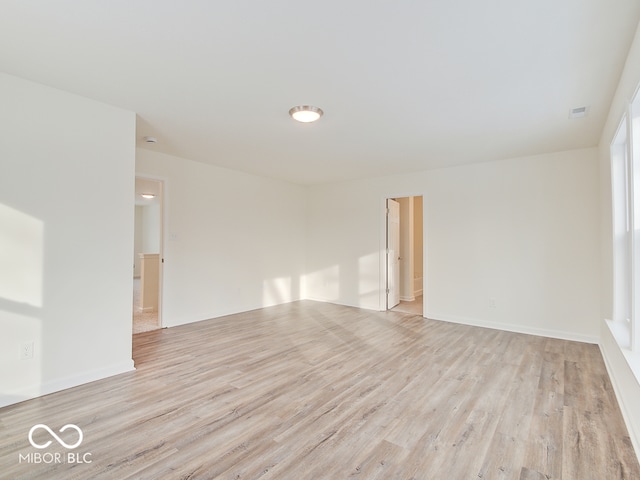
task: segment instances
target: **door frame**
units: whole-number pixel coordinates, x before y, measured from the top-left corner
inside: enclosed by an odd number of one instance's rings
[[[386,251],[387,245],[387,199],[394,199],[408,197],[422,197],[423,221],[423,311],[422,315],[426,318],[428,309],[427,287],[428,283],[428,272],[427,268],[428,264],[427,231],[427,216],[428,206],[426,201],[427,197],[427,192],[413,192],[408,193],[384,194],[379,201],[380,223],[380,233],[379,237],[380,241],[380,264],[379,291],[379,311],[387,311],[387,297],[386,293],[387,283],[387,255]]]
[[[401,275],[400,268],[400,251],[401,247],[400,232],[400,202],[396,199],[389,198],[386,202],[386,246],[385,250],[386,256],[386,261],[385,263],[387,270],[385,290],[386,308],[388,310],[398,305],[400,301],[400,279]],[[390,227],[392,223],[390,220],[391,214],[391,203],[397,205],[397,223],[393,230]],[[397,242],[395,245],[396,250],[390,250],[391,244]],[[392,264],[396,265],[395,272],[391,272]],[[393,291],[392,303],[390,306],[390,297]],[[393,251],[393,261],[391,256]]]
[[[159,183],[159,191],[160,219],[159,252],[159,257],[160,261],[159,265],[158,286],[158,327],[163,329],[163,314],[164,284],[164,268],[165,258],[164,251],[166,230],[165,227],[167,224],[166,220],[167,210],[166,206],[167,202],[166,186],[167,182],[166,178],[150,174],[136,172],[134,178],[154,181]]]

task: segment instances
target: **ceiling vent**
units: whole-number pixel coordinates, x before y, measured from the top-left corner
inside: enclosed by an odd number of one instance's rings
[[[590,107],[588,106],[582,106],[580,107],[576,107],[571,109],[569,114],[569,118],[571,119],[582,118],[586,117],[588,113]]]

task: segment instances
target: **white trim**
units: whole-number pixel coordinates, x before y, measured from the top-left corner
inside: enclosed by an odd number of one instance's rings
[[[165,250],[169,236],[167,231],[168,221],[168,213],[167,188],[168,180],[166,177],[135,171],[134,178],[138,178],[155,181],[160,184],[159,189],[160,193],[159,197],[160,209],[159,264],[159,277],[158,306],[157,310],[158,314],[158,328],[164,328],[164,268]]]
[[[0,395],[0,408],[6,406],[35,398],[102,379],[135,370],[135,368],[133,360],[128,360],[108,367],[85,372],[74,376],[57,379],[40,385],[34,385],[9,394],[4,394]]]
[[[380,227],[380,255],[379,266],[380,264],[379,273],[380,271],[379,280],[379,300],[378,311],[387,311],[387,296],[386,292],[387,276],[387,259],[386,255],[387,241],[387,199],[393,197],[386,196],[382,196],[381,200],[380,211],[382,213]]]
[[[633,446],[637,457],[640,458],[640,423],[636,417],[634,422],[634,414],[637,418],[638,406],[638,399],[640,395],[640,353],[621,348],[616,339],[615,322],[610,320],[605,320],[606,325],[603,329],[603,334],[599,346],[616,397]],[[630,360],[631,355],[635,358],[635,366]]]
[[[422,197],[423,221],[423,291],[424,289],[427,276],[426,269],[428,255],[427,248],[427,200],[427,191],[422,192],[387,194],[382,195],[380,201],[381,222],[380,225],[380,249],[379,304],[377,311],[387,311],[387,305],[386,284],[387,280],[386,247],[387,237],[386,229],[387,215],[387,199],[394,198]],[[423,293],[423,313],[427,306],[427,298]]]
[[[547,329],[497,322],[488,321],[474,318],[450,316],[429,312],[425,312],[425,318],[452,323],[481,327],[510,332],[526,334],[579,342],[593,344],[599,344],[599,336],[584,335],[558,330]]]
[[[428,256],[428,226],[427,219],[428,215],[427,212],[430,206],[427,200],[426,191],[423,197],[423,202],[422,206],[423,212],[423,269],[422,284],[423,306],[422,316],[426,318],[426,314],[428,307],[428,292],[427,287],[429,287]]]
[[[605,320],[605,323],[610,333],[617,345],[640,386],[640,352],[634,351],[631,348],[631,342],[629,329],[622,322],[609,320]]]

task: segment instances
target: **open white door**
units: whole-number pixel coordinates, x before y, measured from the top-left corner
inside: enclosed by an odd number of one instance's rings
[[[400,301],[400,263],[400,204],[396,201],[391,199],[387,199],[387,309],[390,309],[398,305]]]

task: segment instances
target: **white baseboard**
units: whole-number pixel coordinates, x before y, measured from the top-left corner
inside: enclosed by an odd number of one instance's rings
[[[104,368],[81,373],[73,376],[57,379],[38,385],[34,385],[9,394],[0,394],[0,408],[6,406],[35,398],[105,378],[135,370],[133,359],[112,366]]]
[[[494,322],[472,318],[443,315],[431,312],[426,312],[425,317],[430,319],[454,323],[493,329],[539,336],[547,337],[593,344],[599,344],[599,336],[585,335],[558,330],[544,329],[533,327],[498,322]]]
[[[407,297],[401,296],[399,297],[401,301],[413,302],[416,299],[415,296]]]

